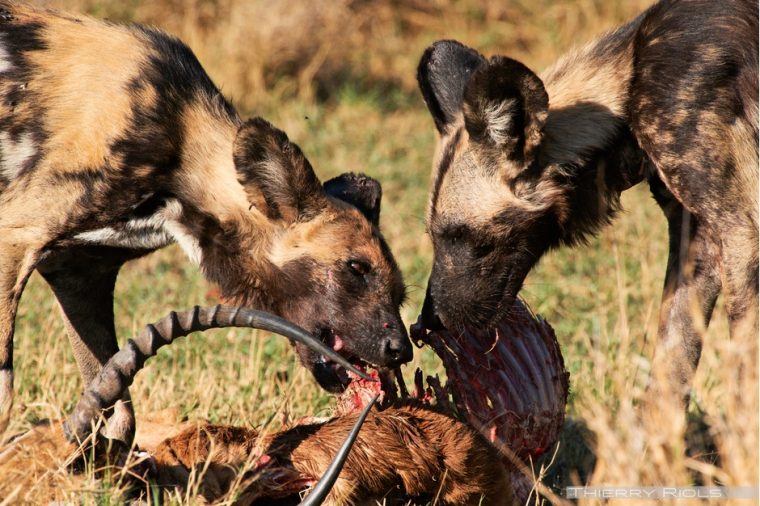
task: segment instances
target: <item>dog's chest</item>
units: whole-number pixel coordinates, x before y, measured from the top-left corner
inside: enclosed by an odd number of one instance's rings
[[[158,194],[144,194],[126,215],[93,225],[87,230],[78,232],[74,237],[74,241],[79,244],[95,245],[142,250],[154,250],[163,247],[175,241],[170,232],[170,222],[175,219],[180,210],[179,204],[174,200]]]
[[[75,242],[83,244],[134,249],[153,250],[161,248],[175,241],[165,227],[165,220],[161,213],[156,213],[155,215],[130,219],[126,221],[78,233],[74,238]]]

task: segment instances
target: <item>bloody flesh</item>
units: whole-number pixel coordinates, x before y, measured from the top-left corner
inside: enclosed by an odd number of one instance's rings
[[[443,362],[447,379],[443,385],[438,377],[428,376],[423,384],[423,371],[416,369],[413,392],[408,391],[399,371],[386,371],[372,374],[381,379],[385,406],[399,399],[411,399],[436,405],[458,418],[468,422],[499,447],[506,447],[524,462],[541,455],[558,440],[564,421],[569,379],[556,336],[551,326],[540,315],[534,315],[522,301],[517,299],[510,314],[490,331],[465,330],[461,332],[427,330],[419,322],[411,326],[410,335],[419,346],[429,345]],[[357,412],[379,390],[379,385],[353,376],[353,380],[338,401],[335,415]]]

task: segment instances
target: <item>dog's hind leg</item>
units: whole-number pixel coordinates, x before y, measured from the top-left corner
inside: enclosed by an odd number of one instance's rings
[[[652,377],[648,397],[656,402],[664,402],[685,405],[689,397],[689,389],[701,355],[703,333],[709,322],[721,287],[720,264],[720,245],[712,231],[684,208],[673,196],[656,176],[652,176],[649,182],[653,194],[668,220],[669,236],[669,256],[659,319],[658,339],[652,366]]]

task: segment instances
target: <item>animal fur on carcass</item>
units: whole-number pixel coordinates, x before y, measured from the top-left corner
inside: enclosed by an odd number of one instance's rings
[[[414,392],[408,393],[400,375],[381,374],[385,397],[382,408],[373,412],[367,420],[328,500],[337,504],[370,503],[384,499],[386,504],[435,501],[439,504],[524,504],[534,484],[521,470],[530,458],[540,455],[557,441],[563,422],[568,390],[568,377],[553,330],[541,317],[533,315],[521,301],[517,301],[511,314],[497,328],[483,335],[465,330],[461,335],[446,331],[428,332],[418,324],[412,327],[412,336],[418,343],[430,345],[442,360],[449,380],[442,386],[437,377],[428,377],[424,388],[421,370],[416,372]],[[355,379],[341,398],[333,418],[326,420],[309,420],[278,433],[260,437],[255,430],[197,423],[162,442],[153,452],[158,483],[165,485],[185,487],[191,472],[207,468],[201,479],[201,492],[209,501],[222,496],[236,480],[244,480],[239,504],[269,504],[273,499],[296,498],[323,474],[355,420],[357,410],[378,390],[377,383]],[[240,467],[248,469],[241,479]]]

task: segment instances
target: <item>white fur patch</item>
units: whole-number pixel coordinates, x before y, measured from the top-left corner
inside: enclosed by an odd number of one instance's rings
[[[166,246],[172,242],[172,238],[170,234],[161,228],[157,228],[151,225],[150,220],[133,220],[128,222],[119,228],[111,227],[106,227],[80,233],[74,238],[84,242],[106,246],[131,248],[138,249],[157,249]]]
[[[77,234],[74,239],[87,243],[113,247],[120,247],[151,250],[161,248],[177,240],[184,249],[182,242],[177,237],[176,231],[177,225],[175,221],[181,210],[180,204],[175,201],[171,201],[151,216],[132,219],[120,224],[87,231]],[[195,261],[195,251],[191,259]]]
[[[170,200],[159,210],[151,216],[133,219],[121,224],[82,232],[74,237],[79,241],[106,246],[139,249],[158,249],[176,241],[191,261],[197,265],[201,264],[202,254],[198,241],[178,219],[181,214],[181,205],[175,200]]]
[[[26,162],[34,156],[37,151],[36,147],[30,132],[23,132],[15,142],[11,138],[10,134],[4,131],[0,133],[0,173],[6,180],[12,180],[16,178]]]
[[[0,73],[6,72],[12,68],[12,62],[9,54],[5,48],[4,40],[0,36]]]
[[[509,140],[509,131],[513,122],[513,116],[518,102],[514,99],[489,104],[483,111],[483,117],[487,125],[487,131],[492,140],[498,145],[505,143]]]
[[[4,417],[8,417],[13,403],[13,371],[5,369],[6,370],[0,370],[0,423]]]
[[[180,246],[188,257],[190,261],[197,265],[200,265],[202,258],[202,252],[198,240],[190,234],[186,228],[178,222],[174,221],[167,221],[165,228],[167,231]]]
[[[182,211],[182,206],[178,201],[172,200],[164,207],[162,211],[165,218],[164,228],[179,245],[192,263],[200,265],[202,261],[202,252],[198,241],[178,219]]]

